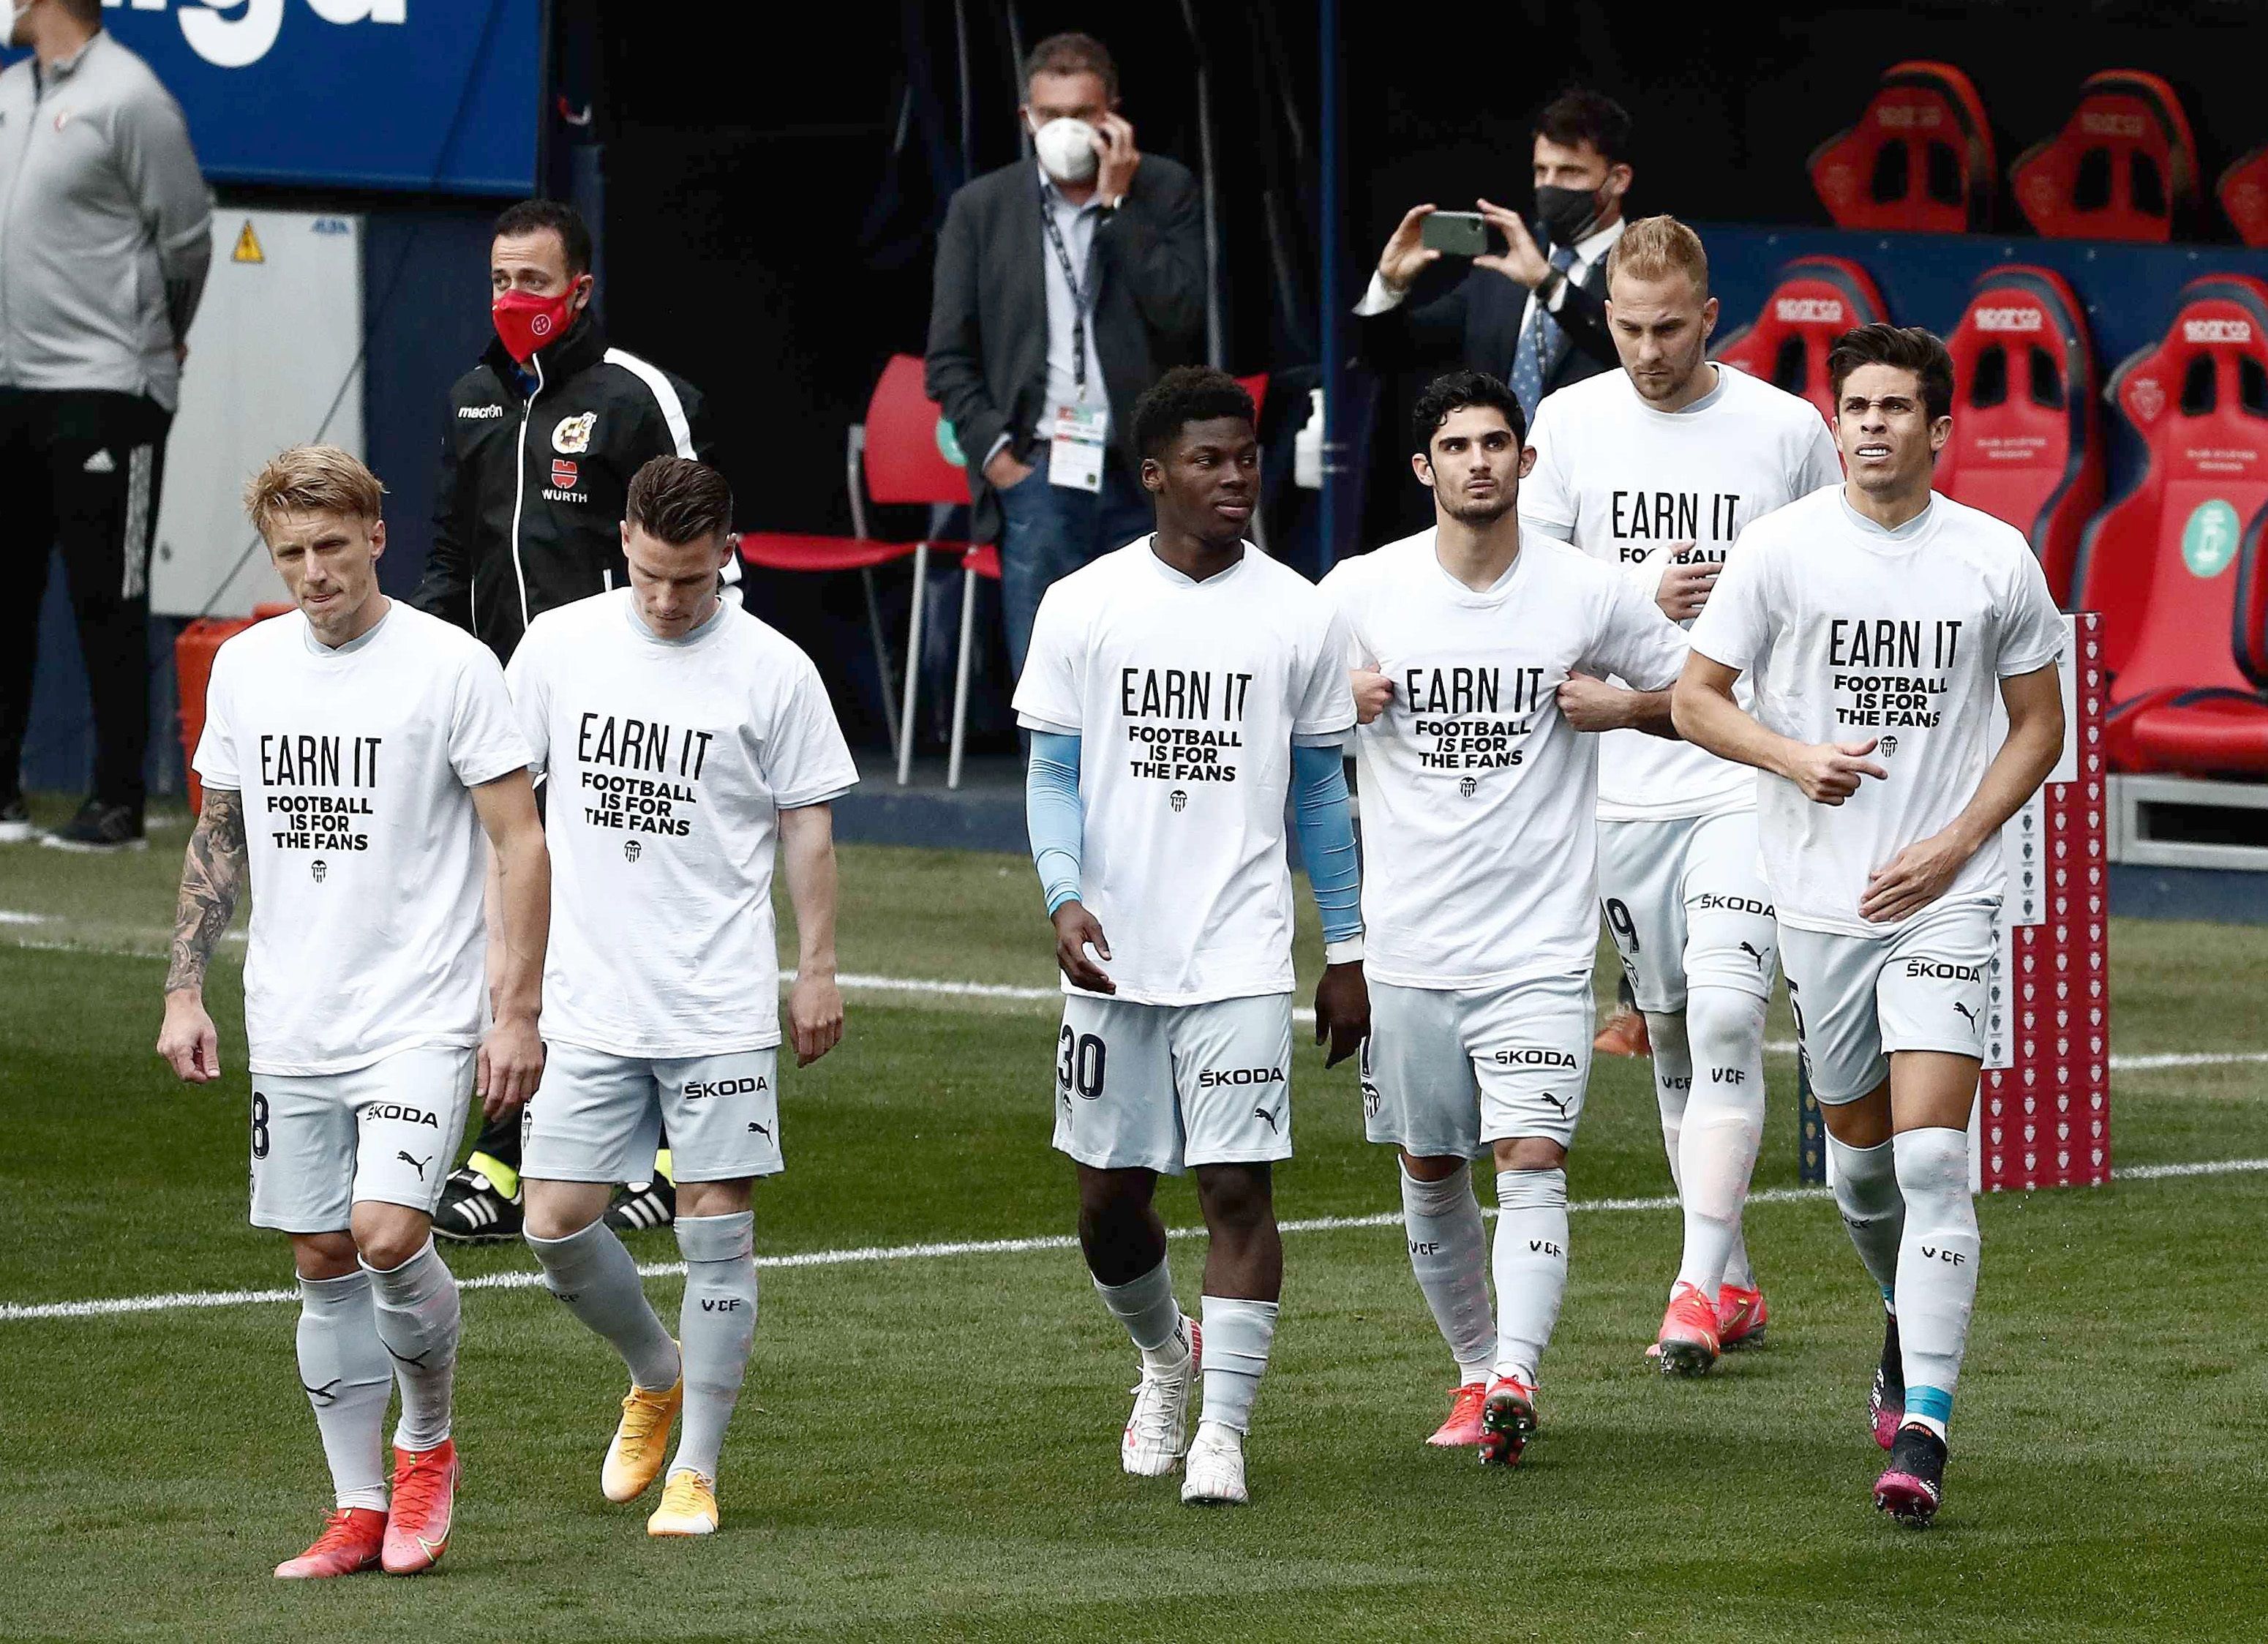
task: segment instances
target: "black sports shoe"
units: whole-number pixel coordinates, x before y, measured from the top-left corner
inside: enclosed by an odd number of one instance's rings
[[[459,1243],[503,1242],[519,1237],[524,1226],[524,1210],[518,1197],[506,1198],[481,1171],[467,1167],[453,1171],[448,1177],[431,1224],[436,1236]]]
[[[1881,1358],[1871,1387],[1868,1400],[1869,1421],[1876,1443],[1885,1450],[1891,1449],[1904,1416],[1905,1393],[1896,1315],[1886,1312],[1886,1330]]]
[[[27,843],[35,836],[27,804],[19,792],[0,800],[0,844]]]
[[[1948,1449],[1946,1443],[1928,1429],[1917,1424],[1899,1427],[1891,1448],[1889,1463],[1874,1485],[1874,1505],[1903,1523],[1920,1528],[1930,1524],[1940,1505]]]
[[[658,1175],[648,1182],[619,1186],[603,1219],[607,1226],[618,1234],[670,1226],[674,1221],[676,1196],[674,1184],[666,1177]]]
[[[106,804],[97,798],[87,799],[70,822],[43,836],[42,844],[59,849],[99,853],[147,848],[143,814],[136,806]]]

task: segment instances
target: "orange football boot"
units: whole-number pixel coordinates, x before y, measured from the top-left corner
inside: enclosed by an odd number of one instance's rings
[[[321,1579],[355,1574],[379,1567],[382,1545],[388,1520],[387,1513],[370,1508],[337,1508],[326,1516],[323,1530],[305,1552],[277,1566],[274,1574],[279,1579]]]
[[[396,1446],[392,1507],[385,1530],[382,1562],[386,1574],[400,1575],[418,1574],[435,1565],[448,1547],[453,1528],[453,1497],[460,1470],[453,1439],[431,1449],[414,1452]]]

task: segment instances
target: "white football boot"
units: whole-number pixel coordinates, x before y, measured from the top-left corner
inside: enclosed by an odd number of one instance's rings
[[[1132,1390],[1136,1400],[1122,1437],[1122,1466],[1126,1473],[1145,1477],[1168,1476],[1180,1465],[1188,1438],[1189,1405],[1201,1369],[1202,1337],[1197,1321],[1186,1318],[1189,1351],[1179,1364],[1154,1370],[1145,1364],[1139,1382]]]
[[[1243,1435],[1219,1422],[1202,1422],[1187,1455],[1182,1499],[1184,1505],[1249,1505],[1242,1446]]]

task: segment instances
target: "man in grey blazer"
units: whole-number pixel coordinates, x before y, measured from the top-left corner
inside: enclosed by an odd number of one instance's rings
[[[1151,529],[1152,514],[1130,441],[1133,403],[1167,368],[1202,358],[1205,279],[1200,189],[1189,169],[1162,156],[1141,154],[1120,108],[1116,66],[1103,45],[1083,33],[1045,39],[1027,59],[1025,118],[1036,153],[975,179],[953,195],[939,240],[926,356],[926,387],[951,424],[969,467],[976,536],[1000,542],[1004,614],[1012,670],[1020,674],[1038,602],[1052,581]]]

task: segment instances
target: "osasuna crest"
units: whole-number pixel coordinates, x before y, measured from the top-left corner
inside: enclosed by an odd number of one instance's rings
[[[564,456],[587,452],[597,418],[596,412],[588,412],[562,419],[555,427],[552,441],[554,451]]]
[[[328,872],[328,864],[326,859],[318,858],[313,860],[310,865],[312,876],[316,882],[320,883],[325,881]]]
[[[1882,736],[1879,741],[1879,748],[1883,756],[1887,757],[1894,756],[1897,749],[1898,741],[1895,734]]]
[[[1188,800],[1188,793],[1184,790],[1175,789],[1169,793],[1169,803],[1172,810],[1176,813],[1184,812]]]
[[[1470,798],[1476,793],[1477,787],[1477,779],[1469,775],[1460,779],[1458,786],[1461,797]]]
[[[642,849],[641,842],[635,838],[624,841],[623,851],[627,861],[633,862],[638,860]]]

